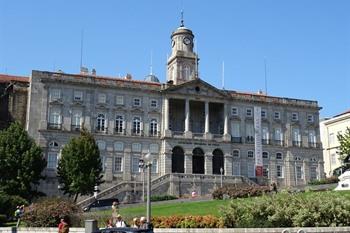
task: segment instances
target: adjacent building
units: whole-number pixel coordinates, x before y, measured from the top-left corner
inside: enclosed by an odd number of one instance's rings
[[[171,34],[171,54],[167,62],[167,83],[160,83],[157,77],[152,74],[147,76],[144,81],[133,80],[131,75],[121,78],[99,76],[95,73],[70,74],[61,72],[33,71],[30,80],[28,116],[28,131],[42,147],[48,162],[45,173],[48,177],[41,185],[41,190],[51,195],[57,194],[56,166],[60,156],[60,150],[72,137],[76,137],[83,126],[94,134],[101,152],[105,183],[101,189],[110,189],[122,183],[126,189],[137,189],[143,176],[139,167],[139,160],[148,152],[153,153],[152,179],[156,190],[178,195],[189,193],[194,190],[203,195],[209,193],[221,183],[249,182],[255,180],[255,148],[254,107],[260,107],[263,169],[264,182],[275,182],[280,186],[290,186],[301,185],[323,176],[323,159],[320,141],[319,118],[320,107],[316,101],[268,96],[262,93],[257,94],[218,89],[200,78],[198,74],[198,58],[193,49],[193,32],[182,24]]]
[[[339,159],[338,148],[340,144],[337,137],[338,134],[345,134],[346,128],[350,128],[350,110],[335,116],[331,118],[322,120],[320,123],[321,139],[323,147],[324,167],[325,172],[326,176],[332,176],[334,169],[338,168],[343,165],[341,160]]]

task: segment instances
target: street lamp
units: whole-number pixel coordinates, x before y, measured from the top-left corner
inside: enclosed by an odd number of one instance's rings
[[[220,171],[221,177],[220,175],[221,181],[220,179],[221,183],[221,189],[223,186],[223,169],[224,168],[220,167]]]
[[[145,200],[145,177],[144,170],[145,164],[143,159],[140,159],[139,162],[139,169],[141,169],[142,175],[142,202],[146,201]]]
[[[147,221],[148,229],[152,228],[151,227],[151,177],[152,159],[152,155],[151,153],[147,153],[144,157],[145,165],[146,168],[148,168],[148,172],[147,187]]]

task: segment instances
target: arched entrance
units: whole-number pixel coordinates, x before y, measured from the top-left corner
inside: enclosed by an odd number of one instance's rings
[[[177,146],[173,148],[172,153],[172,173],[184,173],[184,152],[182,148],[178,146]]]
[[[193,150],[192,163],[192,170],[193,174],[204,174],[204,153],[202,149],[200,148],[196,148]]]
[[[220,168],[224,169],[224,158],[223,153],[220,149],[216,149],[213,151],[213,155],[212,164],[213,174],[221,174],[220,169]],[[222,170],[223,172],[224,175],[224,170]]]

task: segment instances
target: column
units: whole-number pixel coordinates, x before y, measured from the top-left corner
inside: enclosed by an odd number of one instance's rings
[[[228,175],[230,176],[232,175],[232,171],[233,163],[232,165],[233,159],[233,158],[231,154],[225,154],[224,157],[224,175]]]
[[[213,155],[210,153],[206,154],[205,155],[205,174],[208,175],[212,175],[213,173],[212,165],[212,161]]]
[[[208,131],[210,131],[209,122],[209,103],[207,100],[205,103],[205,127],[204,138],[208,140],[211,140],[212,138],[212,136],[210,132]]]
[[[224,131],[223,140],[226,141],[231,141],[231,136],[228,132],[228,118],[227,109],[227,105],[228,104],[224,103]]]
[[[159,175],[164,175],[170,173],[171,173],[172,165],[172,153],[170,152],[166,152],[162,155],[162,159],[161,157],[162,161],[163,159],[160,172],[161,174]]]
[[[123,180],[127,181],[131,180],[132,167],[131,166],[131,151],[129,148],[124,151],[123,164]]]
[[[106,159],[105,161],[106,165],[104,179],[107,181],[112,181],[113,179],[113,157],[112,153],[107,153],[106,155]]]
[[[188,138],[192,138],[192,132],[190,130],[190,108],[189,99],[186,99],[185,102],[185,137]]]
[[[185,174],[192,174],[192,153],[185,153]]]
[[[164,130],[164,136],[167,137],[171,137],[171,135],[172,135],[170,130],[169,129],[169,101],[168,97],[165,97],[164,102],[164,128],[163,126]]]

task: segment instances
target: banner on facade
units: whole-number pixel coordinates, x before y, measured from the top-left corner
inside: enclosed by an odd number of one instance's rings
[[[259,176],[263,176],[263,168],[262,149],[262,138],[261,119],[261,107],[256,107],[255,105],[254,110],[254,120],[255,140],[255,173],[257,177]]]

